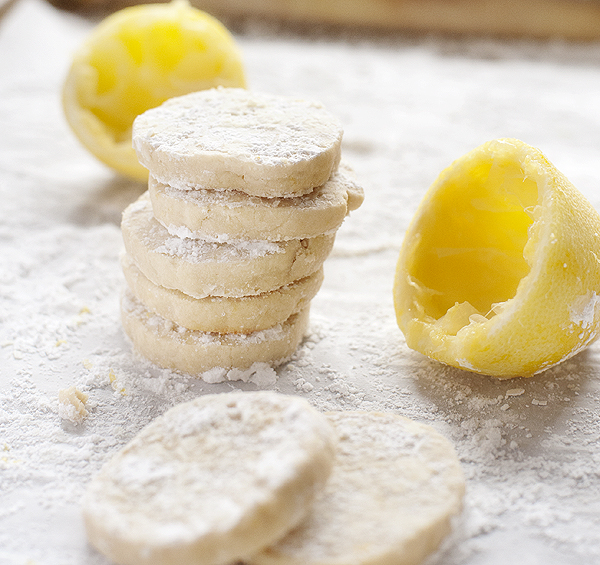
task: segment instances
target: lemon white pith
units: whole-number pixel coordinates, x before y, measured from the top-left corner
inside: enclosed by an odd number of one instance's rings
[[[543,371],[582,350],[599,335],[600,313],[600,216],[578,190],[536,149],[518,140],[502,139],[486,143],[456,161],[440,174],[425,196],[405,236],[396,271],[394,297],[397,320],[409,347],[449,365],[498,377],[527,376]]]
[[[84,146],[101,161],[125,175],[146,181],[148,173],[138,162],[131,140],[131,126],[136,116],[172,97],[217,86],[245,87],[245,79],[240,53],[233,38],[221,23],[209,15],[190,6],[186,0],[175,0],[166,4],[152,4],[127,7],[109,16],[98,25],[75,54],[63,88],[63,106],[68,123]]]

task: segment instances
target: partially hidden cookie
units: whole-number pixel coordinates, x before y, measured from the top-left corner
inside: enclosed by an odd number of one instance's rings
[[[253,197],[238,191],[219,191],[203,189],[185,190],[176,189],[159,182],[150,174],[149,193],[155,218],[168,228],[170,233],[187,237],[211,238],[220,241],[240,239],[278,241],[309,238],[336,231],[350,212],[360,207],[364,198],[364,191],[353,179],[352,171],[343,162],[339,169],[321,186],[306,195],[289,198],[269,198]]]
[[[247,561],[252,565],[418,565],[436,549],[451,529],[451,519],[460,511],[465,485],[460,465],[452,444],[429,426],[417,423],[395,414],[357,412],[334,412],[327,415],[337,432],[338,444],[334,469],[325,488],[319,495],[306,519],[283,538]]]
[[[220,296],[239,297],[269,292],[312,274],[320,268],[332,249],[335,235],[324,235],[313,238],[280,242],[256,241],[237,241],[233,243],[223,243],[178,237],[170,234],[167,229],[154,218],[150,201],[147,192],[124,210],[121,228],[126,251],[146,277],[159,286],[178,290],[193,297]]]
[[[326,419],[301,398],[269,392],[234,392],[202,396],[190,402],[177,405],[149,424],[106,464],[90,484],[84,497],[83,510],[86,529],[90,542],[107,557],[122,565],[222,565],[246,556],[278,538],[302,519],[331,472],[334,449],[334,434]]]
[[[296,98],[257,93],[242,89],[221,87],[201,91],[170,99],[156,108],[146,111],[135,119],[133,126],[133,145],[139,160],[159,182],[178,188],[235,189],[254,196],[269,197],[291,196],[308,193],[328,180],[339,164],[343,131],[340,122],[319,103]]]
[[[270,328],[286,320],[309,304],[318,291],[323,281],[323,268],[309,276],[267,293],[236,298],[210,296],[198,299],[189,296],[177,290],[169,289],[154,284],[141,272],[127,254],[121,254],[121,265],[129,288],[135,297],[145,305],[147,309],[187,329],[220,333],[249,333]]]
[[[285,321],[270,328],[245,334],[234,333],[222,334],[189,330],[150,311],[126,289],[121,300],[121,318],[124,331],[130,339],[136,351],[158,366],[196,376],[216,368],[245,370],[250,368],[254,363],[265,363],[273,367],[277,366],[287,361],[297,349],[308,330],[309,320],[309,306],[291,316]]]

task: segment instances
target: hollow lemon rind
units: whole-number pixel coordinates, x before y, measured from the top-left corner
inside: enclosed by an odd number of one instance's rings
[[[439,175],[424,197],[406,233],[397,265],[393,291],[397,321],[409,347],[445,364],[478,373],[503,378],[534,375],[562,362],[585,348],[598,337],[600,324],[600,259],[600,216],[580,192],[538,150],[516,139],[499,139],[484,144],[456,161]],[[508,159],[518,163],[525,176],[536,181],[538,188],[538,201],[523,254],[530,267],[529,273],[520,280],[515,296],[504,303],[502,312],[486,321],[469,323],[452,335],[445,332],[424,311],[418,297],[424,291],[411,276],[411,268],[419,251],[420,234],[428,211],[438,193],[460,168],[469,167],[490,156],[494,159]]]

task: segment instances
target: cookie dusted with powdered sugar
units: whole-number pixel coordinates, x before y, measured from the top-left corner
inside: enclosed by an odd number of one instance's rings
[[[309,321],[309,306],[291,316],[286,320],[267,329],[243,334],[238,333],[220,334],[213,332],[192,331],[151,312],[129,292],[125,291],[121,303],[121,318],[124,331],[130,339],[135,350],[156,365],[190,375],[204,377],[204,373],[216,368],[227,370],[236,369],[243,371],[249,369],[256,363],[265,363],[271,367],[275,367],[289,360],[308,331]]]
[[[269,392],[234,392],[204,396],[176,406],[148,425],[104,466],[88,487],[83,505],[86,530],[91,543],[105,555],[120,565],[222,565],[243,557],[274,541],[302,519],[329,475],[333,463],[335,437],[328,420],[301,398]]]
[[[236,239],[279,241],[294,239],[310,238],[336,231],[350,212],[359,208],[364,199],[364,190],[355,182],[352,170],[342,162],[339,168],[326,183],[306,195],[289,198],[265,198],[250,196],[238,191],[224,190],[220,191],[203,189],[187,190],[175,189],[159,182],[150,175],[149,190],[154,216],[172,233],[179,234],[183,237],[209,238],[221,241]]]
[[[127,284],[133,295],[151,311],[187,329],[224,334],[229,333],[249,333],[270,328],[286,320],[293,314],[298,312],[308,305],[319,289],[323,281],[323,268],[309,276],[267,293],[234,298],[213,296],[197,299],[176,290],[164,288],[153,283],[137,268],[131,258],[124,253],[121,257],[121,264]]]
[[[146,192],[137,201],[128,206],[124,212],[121,226],[125,249],[142,273],[155,284],[170,289],[175,289],[195,298],[215,296],[241,297],[269,292],[308,276],[319,270],[332,249],[335,235],[324,235],[308,239],[279,242],[259,241],[238,241],[226,243],[177,237],[169,233],[167,229],[154,218],[148,196]]]
[[[133,145],[139,160],[158,181],[176,188],[233,189],[259,197],[282,197],[306,194],[327,181],[339,164],[343,131],[340,122],[319,103],[297,98],[258,93],[236,88],[214,88],[170,99],[158,107],[147,111],[136,118],[133,125]]]
[[[459,460],[451,443],[432,428],[394,414],[358,412],[334,412],[327,414],[337,433],[338,445],[334,470],[325,488],[318,496],[307,518],[284,538],[248,561],[252,565],[418,565],[437,548],[451,528],[451,519],[460,511],[465,485]]]

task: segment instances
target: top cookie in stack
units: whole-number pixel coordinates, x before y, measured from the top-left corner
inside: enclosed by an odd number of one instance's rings
[[[339,164],[343,131],[340,123],[319,104],[303,100],[255,93],[242,89],[217,88],[198,92],[169,100],[157,109],[151,110],[138,117],[134,122],[133,143],[140,163],[148,169],[154,178],[173,187],[193,189],[237,190],[253,196],[272,198],[288,197],[307,194],[328,180]]]
[[[122,228],[126,252],[122,262],[129,288],[122,302],[123,324],[135,347],[155,364],[198,375],[216,367],[246,369],[258,361],[276,365],[291,357],[308,328],[308,305],[322,283],[322,265],[332,247],[336,231],[347,214],[361,205],[364,193],[354,182],[352,172],[340,162],[342,128],[338,121],[317,103],[236,89],[216,88],[172,99],[136,118],[132,138],[139,160],[150,172],[148,192],[124,211]]]

